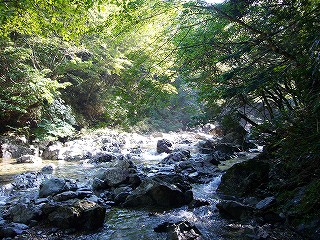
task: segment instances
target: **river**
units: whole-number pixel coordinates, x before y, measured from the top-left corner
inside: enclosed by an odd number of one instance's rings
[[[136,240],[141,239],[166,239],[166,233],[156,233],[153,229],[163,222],[169,221],[170,222],[187,221],[196,226],[201,232],[203,239],[229,240],[236,239],[240,239],[229,229],[235,222],[221,217],[215,205],[220,201],[219,197],[216,192],[217,187],[221,179],[222,171],[214,176],[210,182],[202,184],[193,184],[192,189],[195,198],[204,199],[211,203],[207,206],[190,209],[186,206],[170,210],[154,209],[129,209],[117,207],[111,207],[107,210],[104,227],[98,231],[87,233],[89,232],[74,233],[62,232],[56,229],[45,228],[42,226],[36,226],[32,228],[26,233],[21,235],[18,239],[111,239],[117,240],[122,239],[132,239]],[[75,161],[53,160],[43,160],[42,163],[34,164],[30,163],[20,164],[16,164],[14,159],[1,159],[0,164],[0,182],[1,186],[0,197],[0,207],[6,205],[8,201],[22,196],[28,192],[32,192],[36,194],[39,188],[33,188],[22,191],[12,191],[12,183],[19,174],[31,171],[39,171],[42,167],[50,165],[54,168],[53,175],[59,177],[70,179],[74,179],[79,185],[88,186],[92,185],[92,178],[99,168],[96,165],[90,164],[85,160]],[[160,136],[145,136],[137,134],[131,134],[121,148],[121,153],[126,154],[131,148],[136,148],[138,143],[140,150],[138,156],[131,158],[141,171],[148,169],[148,174],[152,175],[160,172],[173,171],[170,166],[160,167],[157,165],[159,161],[169,155],[165,153],[161,154],[156,154],[156,142],[161,138],[169,139],[176,143],[173,147],[181,149],[188,149],[192,156],[198,154],[197,143],[213,137],[209,135],[184,132],[182,133],[160,134]],[[223,171],[235,163],[251,158],[255,155],[248,153],[239,158],[234,158],[219,166]]]

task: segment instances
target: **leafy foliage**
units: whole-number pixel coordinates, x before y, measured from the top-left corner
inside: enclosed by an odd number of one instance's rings
[[[0,92],[0,101],[1,107],[0,124],[2,128],[9,124],[15,127],[23,126],[24,124],[40,117],[41,109],[54,102],[55,96],[59,93],[59,89],[64,88],[69,84],[67,83],[61,83],[48,77],[51,71],[52,70],[44,68],[40,69],[36,67],[32,49],[25,46],[17,45],[6,39],[1,39],[0,64],[0,75],[1,79]]]
[[[300,119],[307,109],[313,109],[306,114],[312,119],[310,123],[319,118],[319,111],[313,111],[318,108],[319,96],[319,70],[316,59],[318,55],[319,45],[319,18],[320,6],[317,1],[307,1],[281,2],[269,0],[267,1],[228,1],[220,5],[208,5],[196,3],[188,3],[185,12],[181,17],[183,24],[175,38],[179,56],[182,73],[201,91],[201,95],[208,108],[220,105],[226,110],[237,111],[248,120],[251,116],[256,116],[269,125],[269,132],[280,131],[283,127],[290,126]],[[313,131],[318,131],[313,123],[308,125],[313,127]]]

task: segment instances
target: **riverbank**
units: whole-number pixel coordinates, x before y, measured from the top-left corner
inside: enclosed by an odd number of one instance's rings
[[[217,208],[223,201],[216,191],[224,171],[236,163],[244,162],[258,153],[243,152],[235,145],[221,142],[222,136],[215,136],[202,132],[155,133],[148,135],[118,132],[110,129],[106,129],[84,135],[79,138],[64,142],[50,142],[45,148],[40,145],[31,149],[39,149],[39,156],[45,156],[52,159],[34,163],[15,163],[16,159],[1,163],[7,180],[2,182],[1,201],[2,216],[1,225],[1,234],[22,239],[159,239],[170,238],[183,233],[186,239],[294,239],[301,238],[284,225],[255,221],[255,215],[245,219],[236,219],[224,216],[222,208]],[[103,217],[100,222],[96,222],[87,214],[91,212],[95,215],[100,213]],[[78,208],[79,217],[74,218],[73,214],[64,214],[74,208]],[[80,226],[72,225],[75,220],[79,222]],[[84,212],[78,206],[87,206]],[[61,222],[62,212],[65,220]],[[234,201],[236,196],[232,196]]]

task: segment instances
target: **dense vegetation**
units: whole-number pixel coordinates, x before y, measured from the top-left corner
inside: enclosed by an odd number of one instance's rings
[[[221,4],[210,4],[200,1],[145,1],[141,0],[121,1],[102,0],[98,1],[49,1],[26,0],[22,1],[5,1],[0,4],[1,15],[0,24],[1,33],[0,72],[1,79],[0,94],[1,114],[0,119],[1,131],[15,129],[30,134],[59,136],[69,134],[80,126],[111,126],[120,125],[124,127],[137,126],[146,130],[151,126],[164,128],[170,125],[177,129],[193,122],[218,120],[230,123],[230,119],[237,121],[242,119],[251,124],[257,133],[266,133],[272,136],[274,145],[296,146],[297,153],[303,152],[307,155],[316,152],[318,147],[308,143],[319,142],[319,37],[320,33],[319,18],[319,2],[315,0],[285,1],[226,1]],[[291,150],[287,153],[297,154]]]

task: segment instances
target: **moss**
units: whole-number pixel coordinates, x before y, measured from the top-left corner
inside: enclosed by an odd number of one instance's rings
[[[300,204],[299,205],[298,204],[296,209],[300,212],[304,214],[304,216],[308,216],[312,217],[313,215],[318,214],[318,212],[314,210],[320,208],[320,180],[318,179],[317,179],[312,182],[309,185],[306,190],[305,194],[302,199]]]

